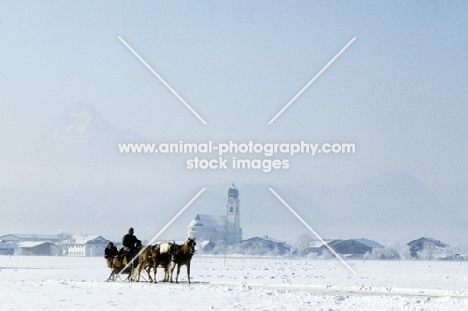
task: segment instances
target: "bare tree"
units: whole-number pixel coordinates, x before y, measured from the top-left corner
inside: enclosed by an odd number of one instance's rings
[[[307,233],[304,233],[299,236],[299,240],[301,244],[304,248],[307,248],[314,239],[311,235]]]
[[[301,254],[305,253],[305,251],[310,245],[313,240],[314,240],[312,236],[307,233],[302,233],[298,238],[296,243],[296,247],[299,253]]]

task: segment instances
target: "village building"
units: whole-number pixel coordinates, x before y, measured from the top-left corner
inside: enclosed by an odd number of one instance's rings
[[[23,242],[18,242],[14,250],[14,255],[31,256],[54,256],[59,255],[57,244],[45,241],[27,241]]]
[[[382,245],[374,241],[366,239],[353,239],[343,240],[339,239],[337,240],[333,240],[327,243],[335,252],[339,254],[352,255],[363,255],[367,253],[372,253],[374,248],[383,248]],[[318,251],[319,254],[327,254],[331,253],[326,245],[321,245]]]
[[[64,255],[82,257],[103,256],[106,247],[109,242],[110,241],[100,236],[93,235],[95,236],[77,236],[73,237],[69,244],[64,247]]]
[[[232,186],[228,190],[228,196],[225,209],[225,215],[215,215],[197,214],[193,220],[190,223],[188,227],[188,236],[194,238],[198,241],[209,241],[216,244],[224,244],[229,245],[239,243],[242,239],[242,230],[240,226],[240,205],[239,192],[233,182]]]
[[[284,241],[277,240],[267,236],[262,237],[253,237],[246,240],[241,241],[237,250],[241,253],[247,255],[283,255],[290,254],[291,250],[291,246]]]
[[[412,241],[406,244],[410,247],[410,254],[413,258],[422,259],[429,259],[440,258],[444,257],[445,253],[445,249],[448,245],[438,240],[428,237],[423,237]]]
[[[8,234],[6,235],[0,236],[0,240],[3,246],[0,245],[0,254],[29,255],[41,255],[46,256],[53,255],[57,255],[60,253],[58,244],[61,242],[59,236],[53,235],[24,234]],[[8,247],[6,250],[4,246]]]
[[[216,246],[216,244],[210,241],[206,240],[205,240],[198,243],[197,242],[197,247],[198,249],[203,251],[204,252],[209,252],[213,251],[213,250]]]
[[[322,254],[322,249],[321,247],[325,245],[319,240],[311,239],[312,240],[307,241],[305,246],[303,245],[298,249],[294,250],[294,254],[305,255],[311,254],[313,253],[318,254]],[[332,241],[335,241],[333,240],[326,239],[323,241],[327,244]]]

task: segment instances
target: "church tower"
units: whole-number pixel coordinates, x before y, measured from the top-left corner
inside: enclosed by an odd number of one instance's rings
[[[231,187],[229,188],[228,193],[228,197],[226,207],[226,244],[234,244],[240,242],[242,239],[242,230],[240,227],[240,207],[239,192],[233,183]]]

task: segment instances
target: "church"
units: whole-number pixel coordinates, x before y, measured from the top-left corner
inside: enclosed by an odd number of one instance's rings
[[[218,244],[227,244],[225,245],[236,244],[242,240],[242,230],[240,226],[240,207],[239,192],[233,183],[231,187],[228,189],[226,205],[226,215],[215,215],[197,214],[193,220],[190,223],[188,227],[188,236],[192,238],[196,238],[197,241],[209,241]]]

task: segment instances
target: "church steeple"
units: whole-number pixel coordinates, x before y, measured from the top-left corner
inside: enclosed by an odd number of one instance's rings
[[[232,185],[228,191],[228,198],[226,208],[226,229],[227,233],[226,242],[228,244],[233,244],[242,241],[242,230],[240,227],[240,207],[239,192],[234,183],[234,181]]]
[[[232,198],[237,199],[239,194],[239,192],[237,188],[235,186],[234,181],[232,185],[230,189],[229,187],[228,194],[228,199],[232,197]]]

